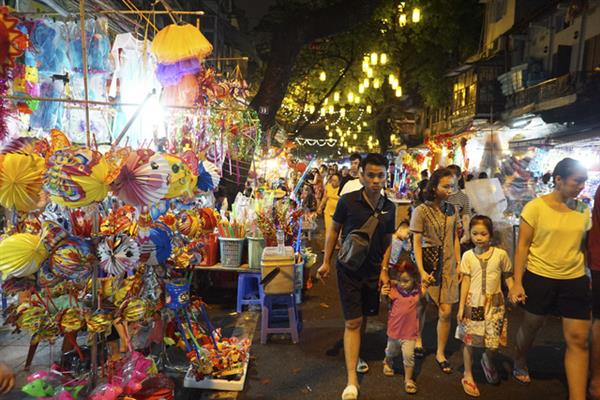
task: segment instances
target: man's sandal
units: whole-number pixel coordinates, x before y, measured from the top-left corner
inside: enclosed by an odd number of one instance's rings
[[[357,400],[358,398],[358,388],[354,385],[347,385],[342,394],[342,400]]]
[[[357,372],[360,373],[364,374],[368,372],[369,371],[369,367],[368,365],[363,359],[359,358],[358,361],[356,369]]]

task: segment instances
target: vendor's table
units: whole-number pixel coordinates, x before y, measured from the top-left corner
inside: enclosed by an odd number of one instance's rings
[[[260,272],[260,269],[250,269],[248,264],[242,264],[238,267],[234,268],[228,267],[223,267],[221,263],[218,263],[212,266],[195,266],[193,271],[211,271],[234,272]]]

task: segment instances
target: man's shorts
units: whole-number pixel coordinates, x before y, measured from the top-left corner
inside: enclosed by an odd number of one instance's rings
[[[591,295],[589,278],[585,276],[573,279],[556,279],[548,278],[526,271],[523,277],[523,286],[527,297],[524,306],[525,310],[533,314],[540,315],[546,315],[550,314],[566,318],[584,320],[590,320],[591,310]]]
[[[600,270],[591,270],[592,278],[592,312],[594,320],[600,320]]]
[[[362,277],[338,264],[336,266],[338,282],[338,286],[342,308],[345,320],[350,320],[362,317],[374,316],[378,314],[380,297],[378,287],[379,279],[378,275],[370,277]]]

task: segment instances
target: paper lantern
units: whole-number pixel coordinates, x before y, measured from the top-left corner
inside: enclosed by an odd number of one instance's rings
[[[140,149],[129,154],[122,167],[118,176],[111,186],[114,194],[126,203],[137,207],[145,205],[150,205],[155,203],[165,196],[168,188],[169,164],[162,156],[154,154],[151,150]]]
[[[30,154],[25,154],[12,153],[8,154],[0,155],[0,205],[10,209],[16,208],[19,211],[30,211],[36,208],[40,203],[45,165],[44,159],[38,156]]]
[[[152,51],[156,58],[158,63],[165,64],[176,63],[186,59],[193,58],[203,59],[212,52],[213,47],[199,30],[194,26],[190,24],[179,25],[177,24],[171,24],[160,30],[154,37],[152,44]]]
[[[47,256],[47,251],[43,244],[41,236],[27,233],[17,233],[6,238],[0,242],[0,270],[5,280],[11,277],[23,277],[31,275],[37,272],[40,268],[42,263]]]
[[[73,208],[80,207],[104,200],[108,193],[110,181],[109,182],[110,172],[109,165],[100,153],[89,149],[79,148],[68,148],[54,153],[47,162],[48,169],[44,186],[45,190],[50,194],[52,200],[57,204]]]

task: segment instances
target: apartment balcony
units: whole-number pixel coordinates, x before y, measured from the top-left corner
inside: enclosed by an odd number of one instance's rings
[[[503,116],[506,119],[511,119],[527,113],[543,112],[566,107],[573,105],[579,100],[583,100],[600,96],[600,71],[570,73],[550,79],[516,92],[506,97],[506,111]]]

